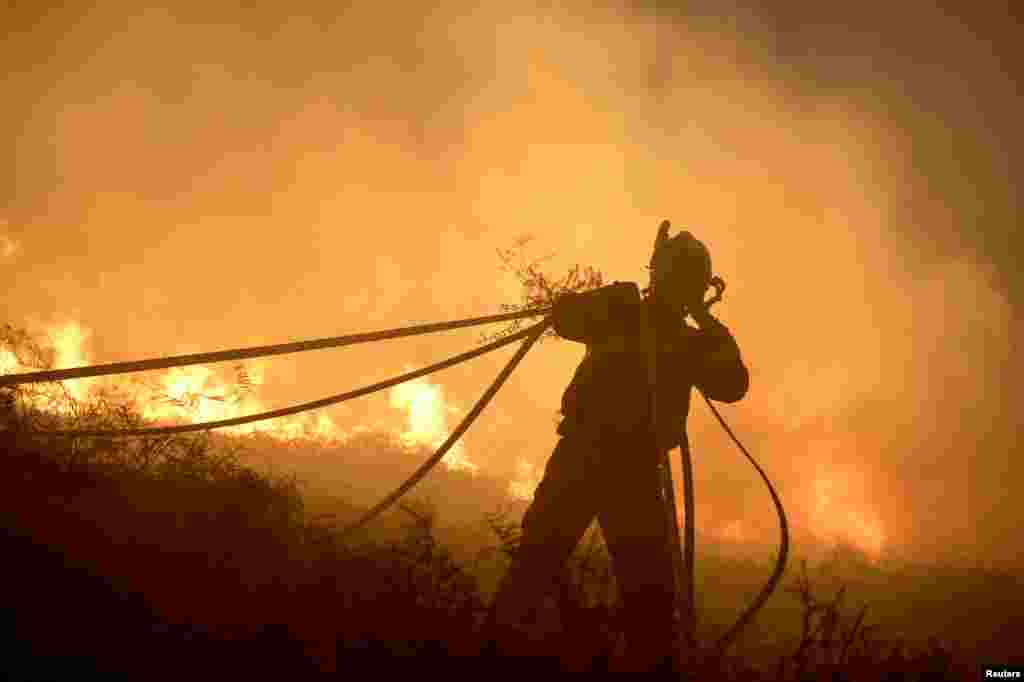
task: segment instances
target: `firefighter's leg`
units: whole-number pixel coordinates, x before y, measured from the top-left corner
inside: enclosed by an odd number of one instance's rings
[[[606,493],[600,507],[599,520],[611,555],[623,609],[623,625],[626,637],[626,664],[632,669],[649,670],[673,655],[674,631],[674,582],[672,558],[668,545],[668,530],[660,490],[658,469],[654,465],[644,466],[640,457],[628,457],[636,452],[619,452],[602,477]]]
[[[511,566],[501,582],[495,600],[494,620],[496,645],[501,652],[510,655],[530,655],[544,649],[543,645],[530,637],[538,611],[559,572],[563,570],[570,555],[596,514],[598,499],[592,482],[595,450],[592,444],[583,439],[566,437],[560,440],[548,462],[531,504],[523,518],[521,542]]]

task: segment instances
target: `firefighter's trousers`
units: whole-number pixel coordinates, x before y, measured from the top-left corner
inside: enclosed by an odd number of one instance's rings
[[[547,464],[543,477],[523,520],[521,543],[516,558],[501,584],[496,597],[495,619],[504,632],[528,622],[589,525],[597,518],[609,550],[623,608],[623,622],[629,659],[639,661],[652,661],[670,655],[674,638],[673,614],[674,608],[673,568],[656,453],[649,438],[595,438],[571,432],[561,438]]]

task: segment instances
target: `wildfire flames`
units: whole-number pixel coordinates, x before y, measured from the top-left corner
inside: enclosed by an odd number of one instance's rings
[[[95,389],[131,384],[137,388],[133,398],[141,416],[155,424],[200,422],[226,419],[268,410],[255,395],[255,388],[263,383],[266,365],[252,362],[233,383],[205,366],[174,368],[146,379],[116,380],[108,377],[72,380],[62,383],[65,395],[77,401],[86,400]],[[839,442],[811,443],[818,467],[809,491],[808,519],[812,533],[826,545],[846,544],[858,548],[869,560],[878,561],[887,541],[880,518],[857,495],[855,472],[841,470],[828,454]],[[406,446],[440,447],[452,430],[448,419],[461,411],[446,402],[442,388],[423,377],[392,387],[389,397],[391,407],[405,412],[404,424],[396,433]],[[327,414],[306,413],[222,429],[235,434],[260,432],[277,439],[343,440],[346,435]],[[43,328],[52,341],[51,356],[54,367],[60,369],[92,364],[84,348],[92,333],[76,321]],[[507,489],[511,498],[531,500],[542,471],[521,456],[516,463],[517,472]],[[742,520],[729,520],[711,532],[721,542],[746,545],[756,536]],[[467,456],[461,440],[452,447],[442,462],[450,469],[476,473],[479,469]],[[30,371],[35,368],[21,363],[13,347],[0,346],[0,373]],[[30,393],[29,400],[39,409],[70,412],[70,401],[59,401],[42,390]],[[362,424],[352,427],[353,434],[367,429]]]
[[[425,445],[435,448],[440,447],[450,435],[448,416],[459,412],[458,408],[446,405],[441,387],[431,383],[423,377],[397,385],[392,388],[390,394],[390,405],[406,411],[406,428],[398,434],[406,445]],[[455,443],[442,460],[450,468],[476,473],[478,467],[466,457],[464,444],[460,441]],[[409,371],[413,368],[407,366],[404,371]]]
[[[85,340],[91,336],[91,332],[84,328],[76,322],[70,322],[53,328],[47,331],[53,342],[55,368],[64,369],[89,364],[83,349]],[[91,387],[95,384],[95,380],[86,378],[65,382],[65,387],[75,400],[81,400],[87,395]]]
[[[869,502],[865,480],[855,469],[840,465],[840,459],[833,456],[843,442],[839,440],[812,440],[808,445],[814,467],[810,482],[803,489],[806,497],[793,499],[791,505],[786,492],[782,493],[791,528],[798,527],[807,532],[818,545],[831,549],[844,546],[856,549],[870,562],[877,563],[885,552],[887,538],[882,521]],[[712,520],[708,522],[711,526],[710,535],[725,545],[747,545],[764,543],[766,535],[753,524],[742,519]],[[678,511],[678,521],[681,528],[685,520],[681,501]],[[677,483],[677,500],[682,500],[682,492]]]
[[[61,384],[69,397],[76,401],[86,400],[94,389],[132,384],[136,389],[132,399],[143,418],[156,425],[175,423],[194,423],[227,419],[265,411],[269,409],[254,395],[255,388],[262,384],[266,370],[265,363],[255,362],[239,370],[239,381],[230,382],[206,366],[178,367],[145,379],[116,380],[107,377],[70,380]],[[391,394],[391,406],[406,410],[407,428],[399,432],[402,442],[408,445],[422,444],[437,448],[449,434],[447,416],[460,410],[446,404],[440,387],[421,378],[393,387]],[[222,432],[241,434],[260,432],[283,441],[302,438],[327,441],[344,439],[345,434],[327,414],[304,413],[265,421],[222,428]],[[51,341],[53,368],[62,369],[92,364],[84,346],[92,333],[75,320],[61,324],[41,328]],[[70,401],[53,401],[45,390],[32,393],[28,400],[35,408],[70,413]],[[446,467],[474,472],[478,469],[466,456],[463,444],[458,442],[443,460]],[[14,348],[0,347],[0,373],[31,371],[37,368],[20,363]],[[352,432],[365,431],[366,427],[356,426]]]

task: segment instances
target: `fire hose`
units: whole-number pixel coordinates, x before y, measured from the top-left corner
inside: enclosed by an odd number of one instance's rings
[[[673,559],[673,570],[677,593],[677,604],[682,638],[689,652],[696,652],[695,558],[695,511],[692,458],[687,439],[684,435],[680,450],[683,483],[684,513],[683,543],[681,548],[676,501],[669,451],[660,452],[663,501],[670,530],[670,549]],[[756,598],[740,617],[715,643],[714,649],[719,655],[723,654],[762,607],[776,587],[784,571],[788,555],[789,543],[788,525],[783,506],[768,477],[735,435],[711,401],[698,387],[708,407],[735,444],[756,469],[768,488],[778,515],[780,530],[780,548],[773,573]],[[648,354],[648,376],[650,391],[650,428],[659,447],[658,436],[661,432],[659,423],[657,358],[658,354],[657,325],[651,325],[652,345]],[[670,223],[666,220],[659,225],[649,266],[651,277],[649,285],[645,292],[653,295],[656,279],[655,274],[658,251],[668,244]],[[703,309],[708,310],[721,300],[726,286],[722,278],[711,275],[709,270],[708,286],[715,288],[715,293],[709,300],[702,300]]]
[[[377,517],[416,485],[445,455],[462,436],[552,322],[549,314],[543,321],[480,347],[426,367],[348,392],[293,406],[242,417],[183,425],[117,430],[78,430],[32,431],[25,435],[44,437],[107,437],[156,436],[226,427],[270,419],[328,406],[391,387],[474,358],[520,340],[524,342],[444,443],[404,482],[375,506],[339,532],[339,537],[345,537]],[[48,382],[267,356],[338,347],[544,315],[550,312],[551,307],[538,307],[517,312],[306,341],[169,357],[0,376],[0,388],[26,383]],[[783,507],[768,477],[734,434],[708,398],[704,396],[705,401],[728,435],[757,470],[769,489],[779,517],[781,533],[780,550],[772,576],[754,601],[716,643],[715,649],[722,654],[762,607],[781,579],[788,553],[788,529]],[[693,515],[692,466],[689,462],[689,451],[683,450],[684,500],[686,523],[686,576],[679,588],[686,591],[690,616],[684,616],[684,630],[693,635]],[[665,493],[674,508],[670,469],[668,469],[668,485]],[[675,544],[678,548],[678,526],[673,516]]]

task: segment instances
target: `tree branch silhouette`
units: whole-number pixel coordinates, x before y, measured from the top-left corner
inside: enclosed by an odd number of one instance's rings
[[[545,274],[540,267],[543,262],[551,258],[554,254],[530,260],[526,248],[533,239],[532,235],[525,235],[514,240],[513,248],[495,249],[502,263],[500,269],[515,276],[522,286],[520,304],[500,304],[500,312],[518,312],[551,306],[560,297],[568,293],[579,293],[604,286],[604,279],[601,271],[591,266],[582,267],[578,264],[571,267],[563,278],[555,279]],[[480,343],[486,343],[503,338],[522,329],[523,319],[511,321],[505,328],[493,333],[480,335]],[[549,328],[542,334],[541,341],[548,337],[558,338],[553,328]]]

